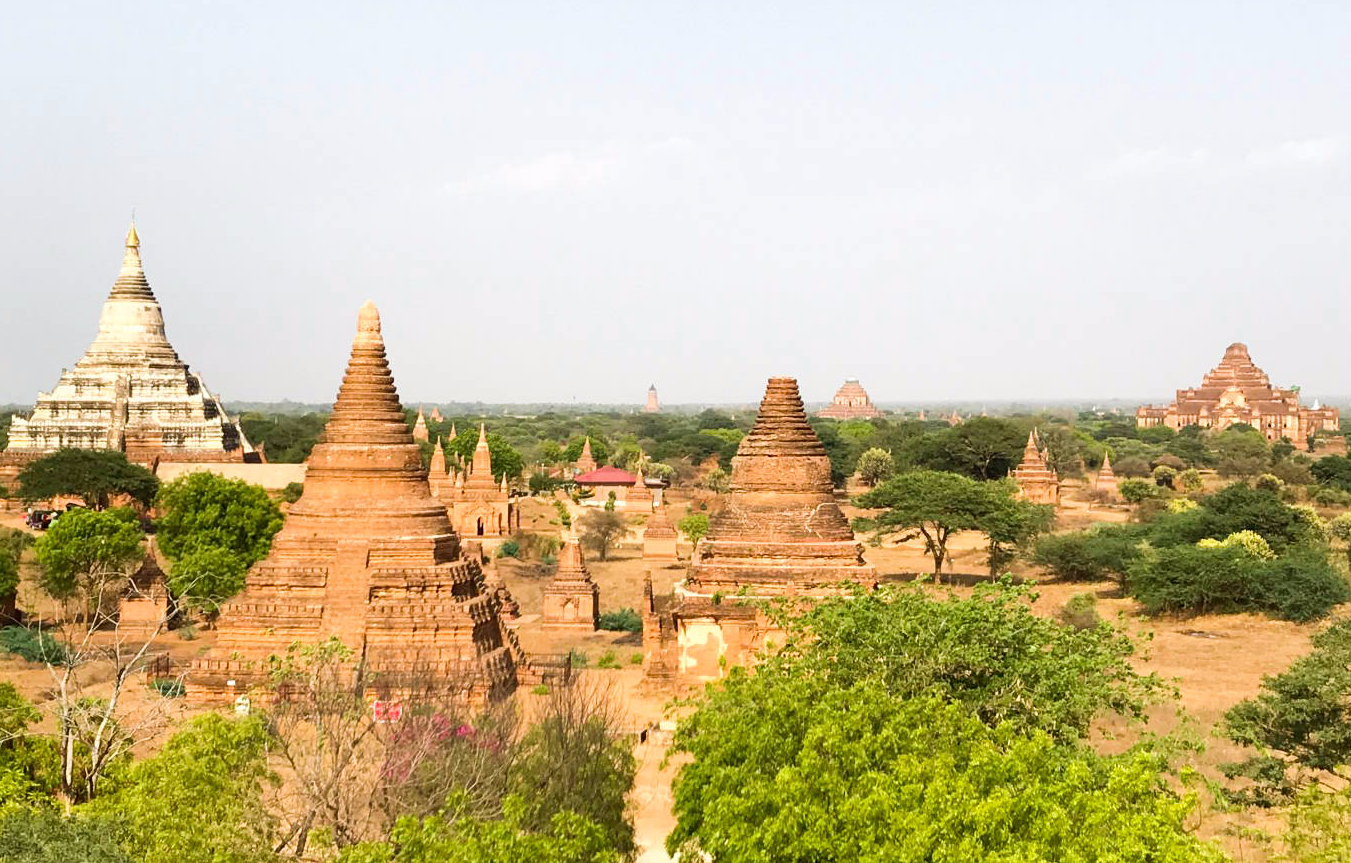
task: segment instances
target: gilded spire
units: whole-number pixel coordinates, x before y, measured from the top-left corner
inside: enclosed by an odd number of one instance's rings
[[[131,249],[139,249],[139,239],[136,230],[134,220],[133,220],[128,231],[125,242],[126,248]]]
[[[133,222],[126,236],[124,257],[119,274],[109,297],[154,301],[155,298],[147,282],[139,252],[139,238]]]

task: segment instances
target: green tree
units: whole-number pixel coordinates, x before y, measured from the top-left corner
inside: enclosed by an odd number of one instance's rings
[[[157,508],[163,513],[156,521],[156,536],[159,547],[170,560],[177,561],[191,553],[210,549],[229,552],[247,567],[267,556],[272,539],[282,526],[282,513],[277,505],[261,487],[239,480],[225,478],[209,472],[201,471],[190,473],[163,486],[156,500]]]
[[[982,529],[987,539],[987,562],[990,576],[998,576],[1023,552],[1027,550],[1034,539],[1050,530],[1055,520],[1055,506],[1034,504],[1015,497],[1016,486],[1006,481],[1002,483],[989,483],[990,507],[982,519]],[[1005,494],[999,495],[998,485],[1004,485]]]
[[[1271,450],[1261,433],[1249,427],[1234,426],[1211,436],[1209,443],[1215,454],[1217,470],[1222,477],[1248,477],[1257,475],[1264,471],[1270,462]]]
[[[521,479],[524,469],[524,460],[519,451],[502,435],[495,433],[488,433],[486,437],[490,455],[491,469],[495,480],[500,482],[504,475],[508,480]],[[447,455],[458,454],[465,464],[470,464],[478,441],[478,430],[467,428],[446,444]]]
[[[1175,796],[1162,779],[1158,758],[1142,753],[1104,759],[1085,748],[1060,746],[1044,732],[1025,733],[1010,723],[989,728],[960,707],[932,698],[903,699],[872,678],[844,687],[822,687],[817,680],[737,674],[702,698],[696,713],[677,730],[676,748],[694,757],[679,773],[673,789],[677,825],[666,841],[668,852],[725,863],[928,860],[997,861],[1087,860],[1174,863],[1225,860],[1224,854],[1190,836],[1184,823],[1195,801]]]
[[[1351,458],[1338,455],[1327,455],[1314,462],[1310,468],[1313,477],[1322,485],[1346,491],[1351,492]]]
[[[167,584],[170,591],[184,604],[203,612],[210,626],[214,624],[223,603],[240,592],[245,586],[248,567],[240,556],[224,548],[202,547],[191,550],[173,562]]]
[[[1201,491],[1203,487],[1203,481],[1199,471],[1194,468],[1189,468],[1180,472],[1178,478],[1181,489],[1184,493],[1192,494]]]
[[[967,599],[949,590],[938,593],[921,585],[889,586],[817,603],[802,614],[782,618],[787,638],[781,650],[758,665],[756,673],[827,680],[835,687],[848,687],[865,678],[874,678],[901,699],[936,693],[965,707],[992,727],[1006,721],[1025,728],[1037,728],[1066,743],[1087,736],[1092,720],[1105,711],[1140,720],[1147,705],[1160,697],[1164,689],[1156,677],[1137,674],[1130,663],[1136,647],[1128,637],[1107,625],[1088,631],[1073,630],[1031,611],[1037,595],[1028,588],[1001,583],[978,585]]]
[[[874,447],[864,451],[859,457],[856,465],[856,469],[862,480],[869,486],[875,486],[892,475],[895,469],[894,461],[890,453],[882,449]]]
[[[1283,863],[1344,863],[1351,858],[1351,788],[1330,792],[1311,786],[1301,792],[1288,812],[1286,829],[1282,836],[1286,852],[1278,858]]]
[[[1027,428],[1007,420],[987,417],[975,417],[941,434],[941,444],[946,457],[946,464],[940,466],[978,480],[992,480],[1004,477],[1020,462],[1027,435]]]
[[[41,587],[50,595],[57,598],[67,598],[83,593],[95,607],[105,590],[115,587],[134,572],[143,557],[142,543],[144,536],[136,514],[124,507],[100,511],[79,509],[63,514],[36,543],[35,555],[42,568]]]
[[[901,538],[923,537],[926,552],[933,559],[935,576],[941,574],[942,566],[948,555],[947,544],[952,535],[963,531],[998,532],[1008,527],[1009,490],[1001,483],[983,483],[955,473],[923,470],[899,474],[877,488],[858,497],[855,502],[859,507],[886,510],[875,521],[879,529],[885,531],[914,531]]]
[[[1264,678],[1258,695],[1234,705],[1225,715],[1224,731],[1231,740],[1256,749],[1258,753],[1239,763],[1226,766],[1230,776],[1245,776],[1257,782],[1259,799],[1280,798],[1329,774],[1347,783],[1351,777],[1351,687],[1351,619],[1342,619],[1312,637],[1313,649],[1280,674]]]
[[[538,719],[521,740],[510,770],[510,787],[523,803],[521,825],[531,832],[547,833],[558,813],[573,813],[604,829],[607,847],[629,857],[635,848],[633,823],[627,814],[627,796],[635,777],[636,763],[622,728],[624,718],[618,698],[608,687],[586,678],[551,690]]]
[[[133,860],[172,860],[187,863],[259,863],[271,861],[275,822],[262,803],[262,786],[275,780],[267,765],[268,733],[260,717],[232,718],[210,713],[198,717],[174,735],[156,755],[134,763],[125,773],[109,781],[108,791],[81,810],[113,826],[119,844]]]
[[[692,544],[697,546],[700,539],[707,534],[709,527],[709,517],[703,513],[692,513],[677,521],[677,529]]]
[[[140,466],[129,463],[125,455],[118,451],[65,448],[30,462],[18,475],[20,495],[27,501],[45,500],[64,495],[76,496],[95,509],[105,509],[113,496],[125,495],[148,507],[158,491],[158,481],[151,472]]]
[[[1118,486],[1118,492],[1125,501],[1132,504],[1138,504],[1150,499],[1158,497],[1160,493],[1157,486],[1153,483],[1137,479],[1128,479],[1120,482]]]
[[[702,482],[703,487],[717,494],[726,494],[730,489],[730,478],[726,471],[720,468],[713,468],[704,478]]]
[[[578,520],[581,544],[587,549],[596,553],[601,561],[605,561],[610,550],[628,531],[623,515],[616,512],[589,508]]]

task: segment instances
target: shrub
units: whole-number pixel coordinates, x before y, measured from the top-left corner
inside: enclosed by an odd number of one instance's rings
[[[1148,499],[1159,496],[1158,487],[1153,483],[1138,479],[1128,479],[1120,482],[1118,488],[1119,494],[1127,503],[1138,504]]]
[[[678,531],[692,544],[697,545],[699,540],[708,533],[709,523],[708,515],[701,513],[694,513],[686,516],[678,521],[677,526]]]
[[[636,652],[631,655],[629,661],[631,665],[641,665],[643,662],[643,654],[640,652]]]
[[[1102,621],[1096,609],[1096,598],[1090,593],[1080,593],[1072,596],[1057,612],[1057,618],[1064,624],[1078,630],[1092,629],[1098,626]]]
[[[571,667],[576,668],[585,668],[589,661],[586,653],[585,653],[574,648],[569,651],[568,660]]]
[[[1031,557],[1032,562],[1047,569],[1058,579],[1073,582],[1090,582],[1108,580],[1123,582],[1130,566],[1140,555],[1140,528],[1134,527],[1101,526],[1097,528],[1071,533],[1047,535],[1038,540]]]
[[[1193,467],[1182,471],[1178,476],[1178,483],[1182,491],[1189,493],[1193,493],[1201,491],[1203,487],[1203,480],[1199,471]]]
[[[609,631],[620,631],[640,634],[643,630],[642,618],[634,609],[626,607],[615,611],[603,612],[599,618],[599,629]]]
[[[289,503],[294,503],[299,500],[303,493],[303,482],[291,482],[285,486],[281,493],[281,499]]]
[[[548,695],[550,692],[550,688],[545,684],[536,684],[531,690],[531,693],[538,696]]]
[[[1258,611],[1302,623],[1325,616],[1334,606],[1351,598],[1351,587],[1318,549],[1299,549],[1271,561],[1253,556],[1239,544],[1219,543],[1209,547],[1183,546],[1159,549],[1136,562],[1130,569],[1128,583],[1130,592],[1150,614],[1169,613],[1198,614],[1243,611]]]
[[[498,558],[510,557],[511,558],[518,558],[520,553],[520,543],[514,539],[508,539],[501,544],[498,548],[496,554]]]
[[[30,662],[46,662],[60,665],[66,659],[64,647],[45,631],[18,626],[7,626],[0,630],[0,651],[12,653]]]
[[[565,504],[560,500],[554,499],[554,507],[558,513],[561,524],[565,527],[570,527],[572,522],[570,514]]]
[[[1283,489],[1285,485],[1284,481],[1274,474],[1269,473],[1265,473],[1258,477],[1254,484],[1255,488],[1277,494]]]
[[[1319,486],[1312,490],[1310,496],[1313,501],[1321,506],[1334,507],[1344,507],[1351,506],[1351,493],[1340,488],[1328,486]]]
[[[597,668],[608,669],[614,669],[620,667],[617,657],[613,651],[606,651],[599,659],[597,663]]]
[[[1179,497],[1168,500],[1165,508],[1168,513],[1173,514],[1179,514],[1195,510],[1199,508],[1199,503],[1189,498]]]

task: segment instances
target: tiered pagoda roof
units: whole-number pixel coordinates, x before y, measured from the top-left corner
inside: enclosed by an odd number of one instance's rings
[[[141,261],[139,237],[134,224],[127,233],[122,268],[104,303],[95,340],[72,368],[65,370],[52,392],[39,394],[31,417],[14,417],[7,452],[11,458],[54,451],[60,447],[124,450],[132,460],[149,464],[162,455],[180,461],[243,461],[251,450],[235,422],[228,418],[220,401],[208,391],[200,376],[190,371],[167,339],[161,307],[148,283]]]
[[[463,556],[443,505],[432,497],[418,447],[407,425],[387,362],[378,312],[369,302],[361,310],[349,363],[327,427],[309,457],[304,493],[292,507],[268,557],[250,571],[245,592],[223,607],[217,644],[207,656],[194,662],[188,681],[189,696],[206,702],[228,696],[257,678],[261,662],[296,641],[310,644],[336,635],[362,660],[371,680],[412,675],[430,676],[483,698],[498,698],[515,688],[517,659],[501,626],[496,600],[485,593],[478,563]]]
[[[741,442],[731,464],[730,489],[725,505],[712,516],[708,532],[697,547],[684,589],[692,593],[735,592],[744,586],[754,595],[793,593],[835,585],[844,580],[873,583],[876,571],[862,557],[862,549],[834,498],[830,464],[824,446],[807,421],[796,380],[784,377],[770,379],[753,428]]]

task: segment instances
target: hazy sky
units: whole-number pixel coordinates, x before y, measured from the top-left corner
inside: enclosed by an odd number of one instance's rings
[[[145,265],[178,352],[227,400],[329,400],[337,389],[361,302],[377,302],[403,400],[639,402],[652,381],[667,402],[756,400],[769,374],[797,375],[808,399],[827,400],[845,376],[858,376],[878,401],[1155,396],[1198,381],[1231,341],[1243,340],[1274,379],[1314,394],[1351,393],[1345,324],[1351,307],[1351,3],[1080,3],[498,2],[500,3],[21,3],[7,6],[0,45],[0,254],[4,259],[0,401],[29,402],[86,348],[119,265],[129,213],[135,207]]]

